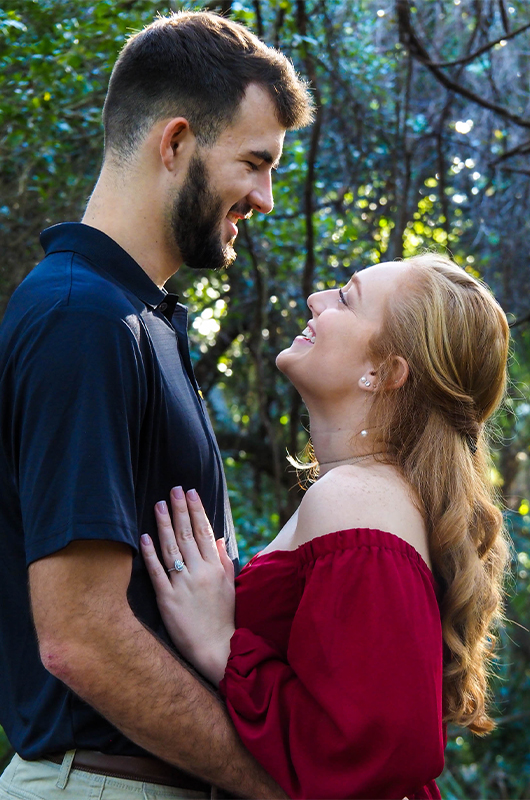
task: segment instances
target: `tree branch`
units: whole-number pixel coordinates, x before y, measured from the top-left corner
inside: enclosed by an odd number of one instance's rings
[[[256,21],[256,33],[259,38],[263,38],[263,22],[262,18],[260,0],[253,0],[253,4]]]
[[[282,468],[278,443],[278,436],[269,412],[268,396],[270,395],[263,356],[263,338],[262,331],[266,320],[265,316],[267,301],[266,273],[257,256],[247,224],[243,220],[243,230],[254,274],[254,281],[256,296],[254,318],[251,325],[248,345],[254,364],[256,372],[258,409],[261,424],[268,437],[272,453],[274,488],[277,509],[281,509],[282,503]]]
[[[231,0],[211,0],[211,2],[207,2],[202,6],[202,10],[205,10],[217,12],[224,16],[229,16],[232,10],[232,4]]]
[[[502,717],[498,717],[494,719],[496,725],[503,725],[529,718],[530,718],[530,711],[523,711]]]
[[[510,33],[510,26],[508,13],[506,11],[504,0],[499,0],[499,7],[504,29],[507,36],[504,38],[507,38]]]
[[[412,56],[426,66],[439,83],[476,104],[489,110],[521,127],[530,128],[530,121],[512,113],[506,109],[481,97],[468,89],[452,80],[439,69],[432,61],[428,52],[417,36],[411,23],[409,0],[396,0],[396,12],[398,20],[399,35],[401,43],[408,48]]]
[[[297,0],[297,25],[302,41],[302,52],[307,74],[311,82],[315,94],[316,116],[311,132],[310,144],[307,162],[307,169],[304,193],[304,204],[306,235],[306,258],[302,280],[302,293],[305,298],[312,292],[315,265],[313,208],[314,196],[315,166],[322,122],[322,105],[314,61],[305,41],[307,34],[308,20],[305,5],[305,0]]]
[[[517,174],[521,174],[523,175],[530,176],[530,170],[519,169],[507,167],[500,167],[501,171]]]
[[[530,140],[521,143],[515,147],[508,151],[507,151],[492,162],[490,162],[489,167],[494,167],[503,161],[516,155],[521,155],[525,154],[530,153]]]
[[[474,52],[457,60],[446,62],[431,62],[426,63],[427,66],[439,68],[444,67],[450,67],[460,65],[465,65],[471,62],[500,43],[500,42],[507,41],[530,28],[530,23],[528,23],[518,29],[508,34],[506,34],[491,42],[483,46]]]

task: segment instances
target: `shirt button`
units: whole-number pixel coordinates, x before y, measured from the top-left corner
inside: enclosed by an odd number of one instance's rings
[[[158,308],[161,312],[165,312],[168,306],[166,302],[163,302],[159,304]]]

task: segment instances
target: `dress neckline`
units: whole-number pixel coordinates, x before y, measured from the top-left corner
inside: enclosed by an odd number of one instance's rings
[[[405,553],[420,565],[428,574],[435,584],[435,579],[432,571],[422,556],[416,548],[398,535],[380,529],[364,528],[357,527],[329,532],[303,543],[294,549],[277,549],[266,552],[261,551],[256,554],[247,562],[246,566],[254,566],[258,563],[279,559],[307,560],[340,549],[348,549],[360,546],[371,547],[383,547]]]

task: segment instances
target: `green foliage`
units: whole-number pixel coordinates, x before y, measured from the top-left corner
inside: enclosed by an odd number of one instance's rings
[[[270,479],[245,464],[242,453],[238,462],[229,456],[225,459],[225,468],[233,514],[235,528],[237,532],[240,558],[242,564],[246,563],[263,548],[266,543],[272,538],[271,533],[278,530],[279,522],[279,516]]]
[[[2,728],[0,726],[0,773],[1,773],[9,761],[12,756],[13,751]]]

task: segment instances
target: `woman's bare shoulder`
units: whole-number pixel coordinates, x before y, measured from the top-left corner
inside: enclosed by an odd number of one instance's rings
[[[296,530],[294,536],[297,545],[333,531],[360,528],[376,529],[390,532],[410,543],[428,563],[428,551],[424,520],[414,500],[412,491],[394,468],[388,465],[358,465],[339,466],[325,474],[308,489],[300,505]]]

